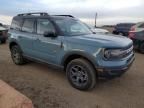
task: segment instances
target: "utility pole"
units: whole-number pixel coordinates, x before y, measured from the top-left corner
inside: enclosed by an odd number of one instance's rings
[[[95,18],[95,26],[94,26],[96,29],[97,25],[97,13],[96,11]]]

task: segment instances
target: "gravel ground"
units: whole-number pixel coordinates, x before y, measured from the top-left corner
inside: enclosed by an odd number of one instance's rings
[[[132,67],[129,71],[119,78],[116,78],[112,80],[103,80],[99,81],[96,88],[91,91],[85,92],[79,91],[70,86],[63,71],[53,67],[46,65],[35,63],[32,62],[22,66],[17,66],[12,62],[7,44],[3,45],[0,45],[0,79],[2,79],[22,93],[28,97],[33,101],[35,108],[144,108],[144,73],[143,69],[144,63],[144,55],[137,53],[136,54],[136,59]]]

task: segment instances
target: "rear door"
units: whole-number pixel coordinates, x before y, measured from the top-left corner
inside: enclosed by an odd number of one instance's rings
[[[18,40],[20,45],[24,53],[24,55],[29,56],[33,56],[34,55],[33,48],[33,43],[35,40],[35,36],[34,38],[35,34],[35,19],[24,19],[21,30],[20,35],[19,33]]]

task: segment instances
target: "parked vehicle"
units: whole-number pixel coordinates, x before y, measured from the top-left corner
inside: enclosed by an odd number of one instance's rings
[[[93,33],[100,34],[109,34],[110,32],[108,30],[100,28],[92,28],[91,31],[92,29]]]
[[[114,29],[113,34],[125,36],[128,36],[129,32],[131,28],[131,27],[135,25],[135,23],[119,23],[121,24],[117,24]]]
[[[134,46],[137,50],[138,48],[143,54],[144,52],[144,22],[139,22],[141,23],[138,23],[134,26],[132,27],[129,33],[129,38],[131,38],[133,40]]]
[[[0,26],[0,45],[2,43],[6,43],[7,37],[6,33],[7,31],[4,27]]]
[[[16,65],[21,65],[25,63],[27,59],[39,61],[61,67],[66,71],[67,78],[72,86],[80,90],[86,90],[94,88],[96,84],[98,77],[114,77],[122,75],[130,66],[134,60],[133,45],[132,40],[125,37],[122,37],[110,35],[109,36],[100,34],[93,34],[87,26],[83,23],[77,19],[70,15],[49,15],[46,13],[28,13],[24,14],[20,14],[14,17],[9,31],[9,47],[11,52],[11,56],[13,61]]]
[[[108,30],[100,28],[96,28],[86,24],[87,27],[95,34],[110,34],[110,32]]]

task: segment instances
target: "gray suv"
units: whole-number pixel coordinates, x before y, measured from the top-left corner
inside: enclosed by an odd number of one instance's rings
[[[71,85],[76,88],[80,90],[86,90],[94,88],[96,84],[98,77],[113,77],[122,75],[130,67],[134,60],[133,45],[133,41],[125,37],[112,35],[112,34],[108,35],[102,34],[93,34],[91,30],[83,23],[76,18],[70,15],[50,15],[46,13],[26,13],[24,14],[20,14],[14,17],[9,31],[9,46],[11,53],[12,59],[16,65],[20,65],[24,64],[28,60],[40,61],[46,63],[61,67],[66,71],[66,75]]]

